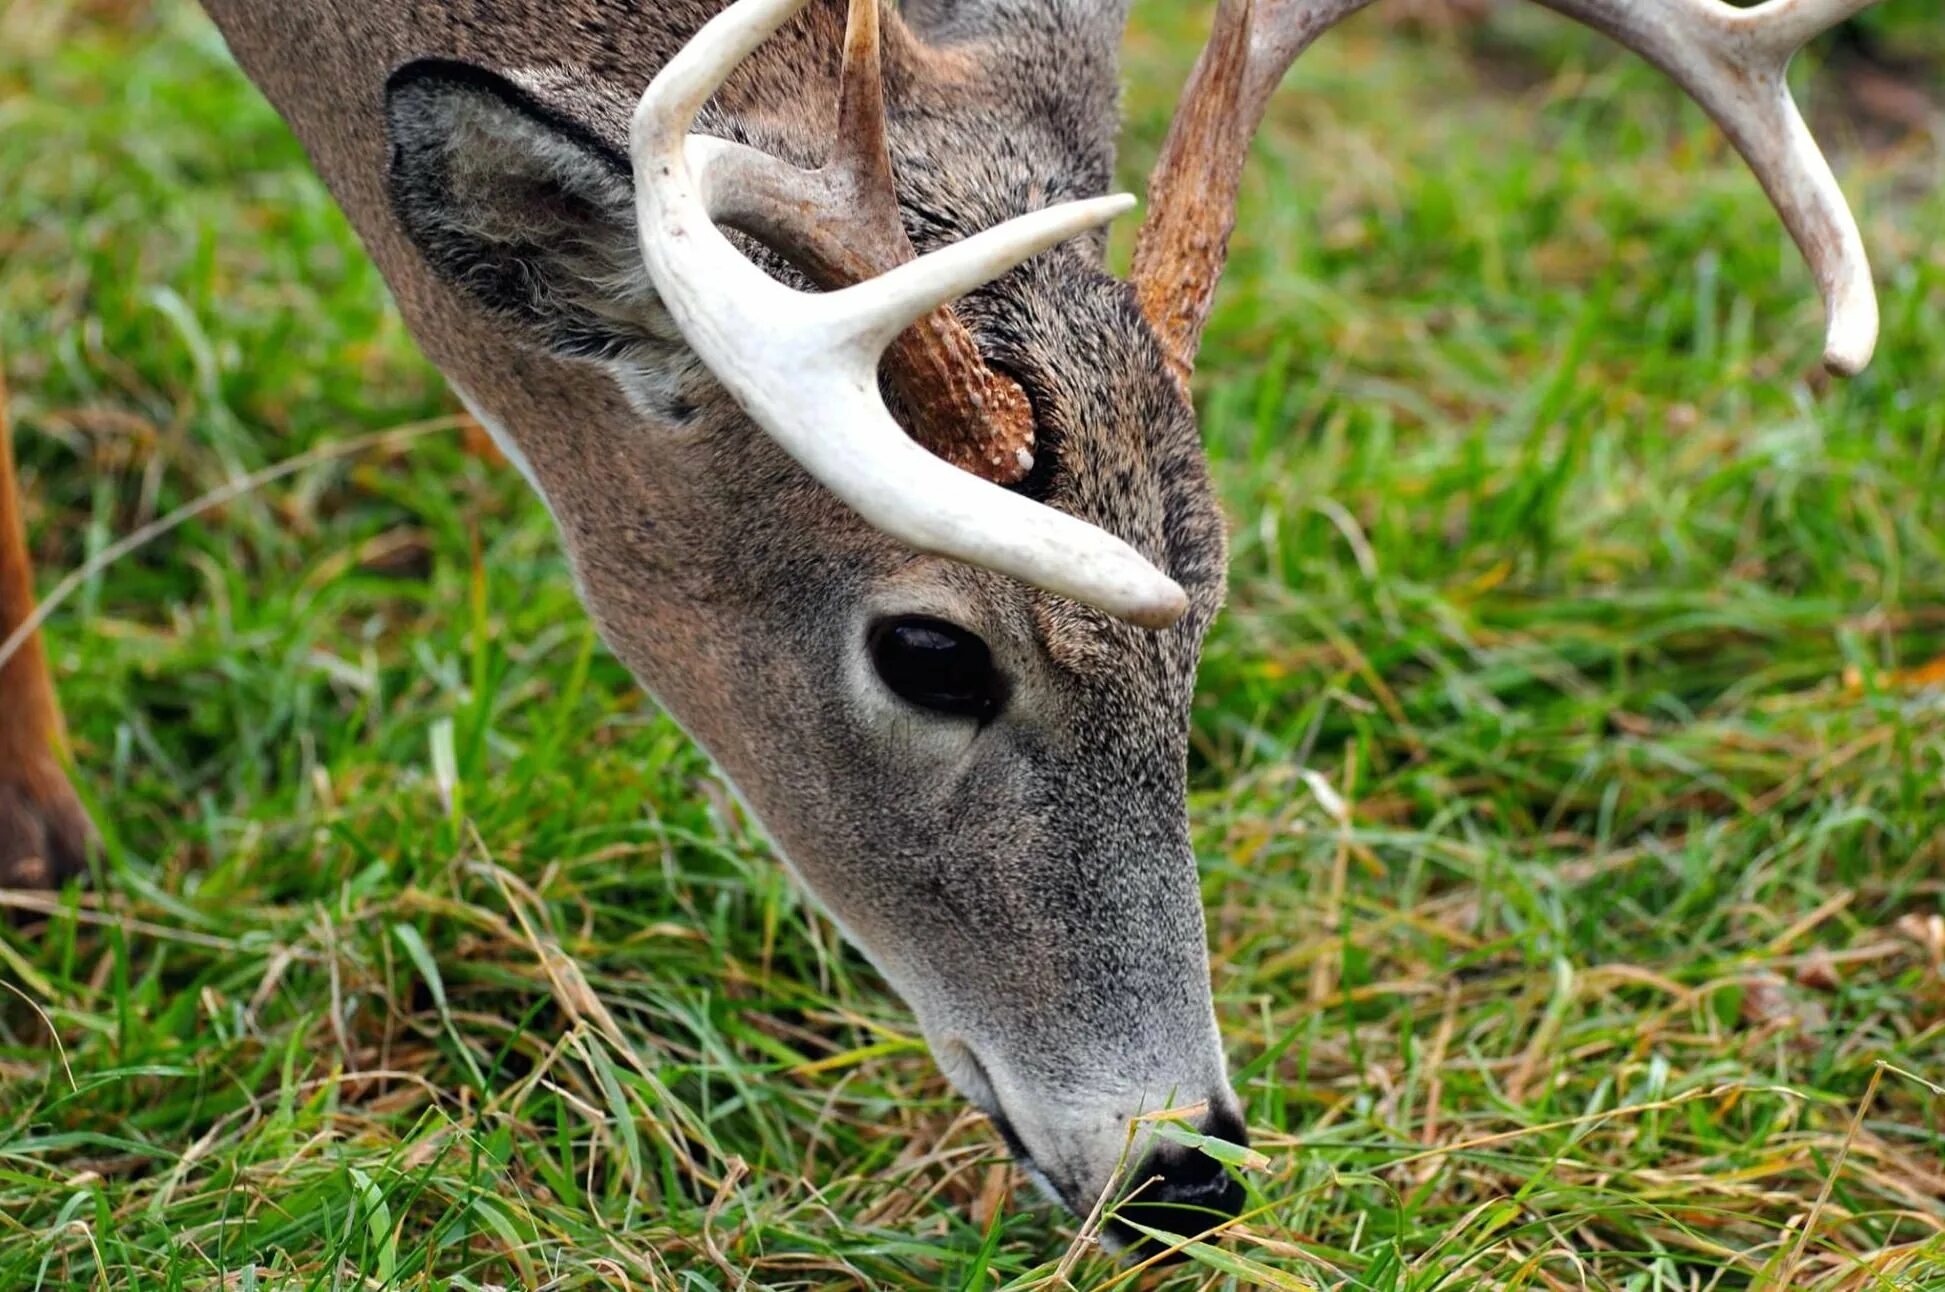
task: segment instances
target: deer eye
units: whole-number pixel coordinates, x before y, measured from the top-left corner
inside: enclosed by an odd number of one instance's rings
[[[930,618],[907,617],[880,621],[870,631],[869,648],[878,676],[893,693],[912,705],[948,716],[972,718],[984,723],[996,717],[1007,701],[1007,681],[994,667],[989,647],[976,634],[950,623]]]

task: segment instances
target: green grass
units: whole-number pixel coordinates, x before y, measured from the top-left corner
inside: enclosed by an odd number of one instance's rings
[[[1656,76],[1548,17],[1513,13],[1470,36],[1403,37],[1365,19],[1306,58],[1264,139],[1198,392],[1236,539],[1234,599],[1209,648],[1195,720],[1194,804],[1222,1018],[1259,1148],[1247,1231],[1150,1283],[1191,1287],[1945,1288],[1945,1096],[1945,856],[1945,178],[1937,140],[1855,121],[1831,78],[1803,78],[1878,257],[1887,325],[1878,365],[1846,386],[1813,375],[1821,323],[1807,276],[1737,161]],[[1107,1286],[1123,1274],[1017,1180],[989,1130],[942,1086],[899,1004],[799,899],[709,767],[594,643],[541,510],[514,479],[440,432],[310,469],[195,521],[89,580],[50,629],[85,788],[114,844],[98,882],[0,935],[0,1288],[957,1288]],[[143,521],[304,449],[454,411],[294,144],[192,10],[18,0],[0,12],[0,328],[46,583]],[[1201,19],[1149,0],[1131,46],[1129,182],[1139,182]]]

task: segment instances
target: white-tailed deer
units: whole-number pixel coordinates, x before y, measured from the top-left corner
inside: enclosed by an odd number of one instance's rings
[[[1109,275],[1096,229],[1128,204],[1102,195],[1113,171],[1121,0],[825,0],[680,0],[628,5],[588,0],[205,0],[238,60],[289,121],[386,276],[415,335],[548,504],[604,640],[725,770],[806,886],[911,1006],[941,1066],[1057,1197],[1085,1213],[1112,1179],[1135,1113],[1200,1102],[1214,1134],[1245,1137],[1215,1023],[1184,784],[1190,699],[1203,635],[1223,599],[1225,542],[1187,388],[1222,263],[1249,141],[1284,70],[1315,37],[1368,0],[1224,0],[1152,182],[1132,283]],[[1640,52],[1689,89],[1747,157],[1812,266],[1829,308],[1828,364],[1847,373],[1868,360],[1878,324],[1858,232],[1784,85],[1794,50],[1870,0],[1543,0]],[[56,880],[82,861],[86,826],[56,762],[59,717],[26,621],[32,603],[17,497],[0,479],[0,716],[0,874],[13,883]],[[1131,1218],[1194,1232],[1236,1214],[1242,1191],[1209,1159],[1144,1144]]]

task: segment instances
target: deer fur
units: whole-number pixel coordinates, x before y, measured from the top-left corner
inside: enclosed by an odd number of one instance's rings
[[[1040,461],[1021,488],[1128,541],[1188,590],[1191,609],[1171,630],[1150,633],[994,575],[902,549],[857,520],[756,430],[683,344],[641,270],[625,155],[629,114],[644,85],[722,1],[472,0],[204,0],[242,67],[284,115],[382,271],[414,336],[541,494],[562,536],[579,589],[606,642],[723,769],[809,891],[911,1006],[944,1072],[996,1122],[1047,1188],[1083,1214],[1110,1182],[1135,1113],[1202,1102],[1218,1135],[1243,1135],[1213,1016],[1202,910],[1184,803],[1189,709],[1202,638],[1224,597],[1225,538],[1192,410],[1130,288],[1106,272],[1099,237],[1057,247],[959,306],[990,362],[1023,385],[1035,407]],[[1127,0],[908,0],[901,15],[888,1],[883,17],[891,151],[905,223],[920,254],[1025,211],[1106,190],[1118,126],[1117,59]],[[803,165],[818,165],[831,145],[845,5],[819,0],[747,61],[698,126]],[[878,684],[863,648],[867,624],[895,612],[944,617],[983,636],[1013,686],[1006,714],[984,728],[911,711]],[[791,268],[751,244],[757,262],[803,286]]]
[[[51,887],[84,871],[92,826],[64,771],[65,732],[42,644],[37,634],[28,636],[0,669],[0,887]],[[6,383],[0,372],[0,642],[5,642],[30,621],[36,610],[22,495],[13,458]]]

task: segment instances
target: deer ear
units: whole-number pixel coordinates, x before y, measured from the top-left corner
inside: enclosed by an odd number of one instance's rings
[[[527,329],[541,345],[565,357],[620,360],[651,340],[666,341],[669,327],[645,271],[636,238],[632,175],[624,155],[584,124],[554,110],[505,77],[464,63],[427,59],[400,67],[387,84],[387,118],[391,157],[389,191],[396,217],[438,275],[487,309]]]

